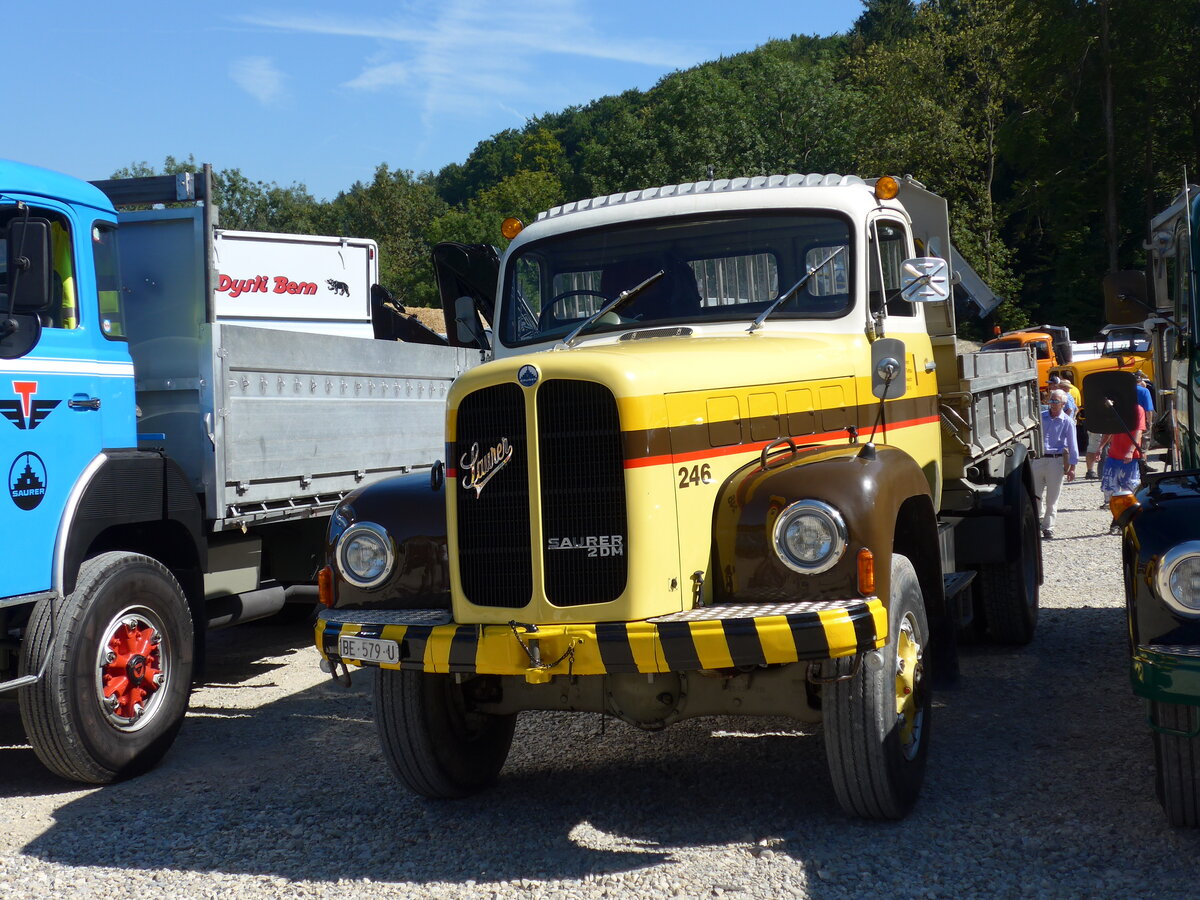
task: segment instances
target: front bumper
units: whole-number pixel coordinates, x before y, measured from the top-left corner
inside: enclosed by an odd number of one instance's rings
[[[1152,645],[1138,645],[1132,655],[1131,675],[1134,694],[1152,701],[1200,706],[1200,646]]]
[[[399,662],[381,667],[440,673],[461,673],[523,676],[533,683],[547,682],[553,675],[596,675],[721,669],[843,657],[880,648],[887,640],[887,613],[881,601],[875,597],[841,601],[711,606],[635,622],[482,625],[453,623],[447,610],[324,610],[314,627],[317,650],[332,664],[381,665],[340,656],[339,637],[348,636],[396,641],[399,646]]]

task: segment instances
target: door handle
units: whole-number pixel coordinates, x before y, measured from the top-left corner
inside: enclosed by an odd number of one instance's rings
[[[99,410],[101,406],[101,402],[99,398],[84,398],[82,399],[72,398],[68,400],[68,408],[75,410]]]

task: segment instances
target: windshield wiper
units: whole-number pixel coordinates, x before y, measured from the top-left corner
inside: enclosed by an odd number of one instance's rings
[[[602,307],[574,328],[557,347],[571,348],[584,330],[609,312],[613,312],[665,276],[665,270],[660,270],[644,281],[621,293],[614,299]]]
[[[763,323],[779,306],[798,292],[814,274],[823,268],[838,254],[844,250],[846,246],[839,246],[820,263],[807,271],[805,275],[790,288],[782,294],[755,318],[748,330],[751,333],[761,327]]]

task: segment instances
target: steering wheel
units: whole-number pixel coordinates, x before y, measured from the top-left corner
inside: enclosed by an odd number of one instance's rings
[[[575,289],[562,292],[554,296],[541,308],[538,319],[539,330],[546,330],[552,323],[548,314],[555,305],[568,298],[579,296],[594,296],[603,300],[598,309],[609,302],[609,298],[599,291],[588,289]]]

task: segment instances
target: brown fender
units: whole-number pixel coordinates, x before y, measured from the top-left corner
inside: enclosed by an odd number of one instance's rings
[[[864,444],[800,450],[783,461],[774,456],[765,470],[757,461],[732,474],[720,488],[714,520],[714,601],[752,603],[788,600],[833,599],[861,596],[857,576],[858,550],[868,547],[875,558],[876,594],[886,600],[892,550],[908,555],[917,569],[930,611],[940,610],[942,589],[935,514],[928,482],[916,462],[903,451],[885,445],[864,453]],[[800,575],[781,563],[773,547],[773,526],[782,509],[800,499],[822,500],[839,510],[847,526],[848,546],[839,563],[820,575]]]

